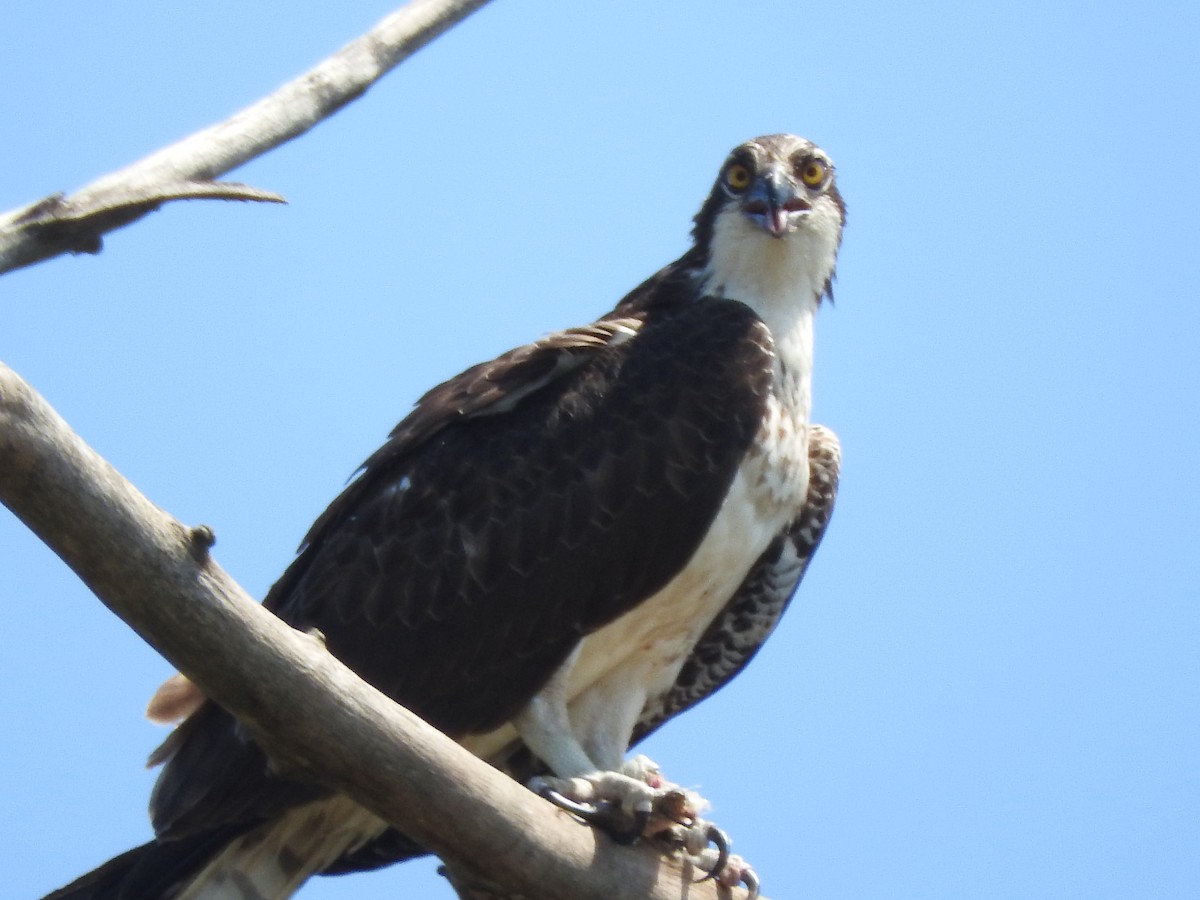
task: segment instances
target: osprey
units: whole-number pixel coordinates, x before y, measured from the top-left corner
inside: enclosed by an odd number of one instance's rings
[[[798,584],[832,511],[841,456],[835,436],[810,420],[814,315],[831,288],[845,216],[831,161],[815,144],[790,134],[751,139],[730,153],[695,220],[693,246],[590,325],[564,330],[471,368],[428,392],[310,529],[294,562],[268,593],[264,605],[297,629],[319,629],[330,651],[371,683],[486,760],[577,809],[627,806],[638,832],[665,789],[643,757],[625,762],[629,748],[669,719],[715,692],[742,669],[771,632]],[[369,811],[321,786],[271,776],[265,756],[227,713],[178,675],[151,701],[151,718],[183,721],[151,759],[165,765],[149,802],[156,840],[114,859],[51,897],[273,900],[290,896],[309,876],[372,868],[424,852]],[[723,844],[713,873],[728,877]]]

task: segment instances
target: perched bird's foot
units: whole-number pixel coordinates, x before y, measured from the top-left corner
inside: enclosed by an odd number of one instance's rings
[[[607,833],[619,843],[629,844],[641,839],[652,840],[667,852],[686,856],[693,866],[706,874],[700,880],[715,880],[724,887],[745,886],[751,900],[759,896],[759,881],[754,871],[739,855],[729,853],[730,842],[723,831],[699,815],[709,804],[698,794],[665,780],[656,764],[640,754],[625,762],[619,771],[602,771],[574,778],[536,777],[529,783],[529,787],[554,804]]]
[[[627,844],[644,837],[652,837],[695,820],[704,803],[698,796],[664,780],[657,765],[644,756],[637,756],[623,763],[620,771],[601,771],[573,778],[537,777],[530,782],[529,787],[554,804],[606,832],[617,842]]]

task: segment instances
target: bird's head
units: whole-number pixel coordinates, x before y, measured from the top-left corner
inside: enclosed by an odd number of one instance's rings
[[[845,218],[845,205],[837,188],[833,163],[825,152],[810,141],[791,134],[779,134],[755,138],[733,149],[722,166],[712,190],[696,217],[693,233],[697,249],[703,254],[709,273],[719,285],[740,274],[737,270],[783,267],[816,278],[818,295],[829,291]],[[730,270],[722,276],[718,269]]]

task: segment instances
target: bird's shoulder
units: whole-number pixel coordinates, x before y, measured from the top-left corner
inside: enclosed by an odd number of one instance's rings
[[[375,685],[450,733],[482,731],[504,721],[568,654],[578,637],[609,623],[661,588],[692,556],[718,511],[760,427],[773,387],[771,338],[754,312],[741,304],[701,297],[664,303],[660,294],[653,303],[625,304],[592,324],[559,332],[469,369],[427,393],[311,528],[298,554],[263,603],[295,627],[320,629],[331,651]],[[452,697],[430,696],[423,685],[443,681],[448,666],[465,687]],[[401,672],[386,663],[398,654],[408,662]]]
[[[563,329],[479,363],[425,392],[385,441],[362,465],[346,491],[314,522],[301,547],[310,546],[382,478],[400,478],[409,465],[448,434],[472,428],[505,435],[520,430],[526,447],[551,442],[562,432],[564,422],[593,412],[601,398],[633,399],[641,412],[656,405],[656,415],[686,419],[702,406],[740,410],[723,423],[729,428],[728,442],[739,445],[752,439],[761,409],[770,391],[774,347],[770,331],[750,308],[736,301],[698,296],[678,266],[667,267],[630,292],[613,310],[588,324]],[[613,436],[596,435],[598,445]]]

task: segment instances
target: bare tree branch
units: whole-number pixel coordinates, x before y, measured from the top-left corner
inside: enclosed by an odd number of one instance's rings
[[[119,617],[250,729],[282,773],[323,783],[346,793],[449,862],[458,884],[502,885],[507,896],[554,900],[606,900],[620,896],[669,900],[732,897],[711,882],[692,884],[696,874],[645,847],[623,848],[572,819],[478,759],[358,678],[313,639],[291,628],[249,598],[209,555],[213,535],[207,527],[187,528],[153,504],[79,438],[33,388],[0,363],[0,500],[40,536]]]
[[[0,499],[62,558],[107,606],[215,700],[235,714],[263,746],[278,772],[323,783],[356,799],[445,860],[453,889],[473,900],[606,900],[615,896],[668,900],[745,896],[697,878],[688,861],[676,864],[649,847],[620,847],[544,802],[369,686],[327,652],[321,642],[295,631],[253,601],[209,556],[214,534],[205,525],[189,529],[155,506],[81,440],[33,389],[0,362]],[[284,202],[277,194],[240,184],[215,181],[220,175],[304,132],[362,94],[385,73],[488,0],[414,0],[306,74],[238,114],[105,177],[69,196],[59,193],[0,217],[0,274],[68,252],[99,252],[104,236],[172,200],[200,198]]]
[[[104,234],[135,221],[171,199],[209,198],[284,202],[279,195],[241,185],[213,181],[221,175],[303,133],[364,93],[374,82],[433,39],[489,1],[485,0],[414,0],[380,21],[375,27],[309,71],[224,122],[206,128],[127,167],[102,177],[73,195],[58,194],[0,216],[0,274],[65,253],[98,253]]]

